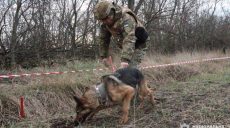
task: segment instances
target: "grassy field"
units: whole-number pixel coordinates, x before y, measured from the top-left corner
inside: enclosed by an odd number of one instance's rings
[[[230,60],[224,60],[222,61],[214,61],[176,66],[149,69],[143,70],[151,88],[157,89],[155,95],[160,101],[154,106],[147,103],[142,111],[135,108],[138,106],[138,101],[133,104],[130,111],[129,120],[128,124],[119,126],[118,121],[121,114],[119,106],[114,108],[101,111],[92,119],[78,127],[120,127],[131,128],[135,127],[139,128],[143,127],[148,128],[179,128],[182,123],[193,125],[230,125]],[[55,75],[35,77],[29,77],[17,78],[10,80],[6,79],[0,80],[0,127],[20,128],[29,127],[33,128],[42,127],[65,127],[70,126],[75,115],[75,104],[69,92],[69,87],[73,88],[78,93],[82,92],[85,86],[91,86],[99,81],[100,76],[110,73],[110,71],[92,71],[90,72],[83,72],[71,73],[60,75]],[[228,56],[222,55],[217,52],[211,52],[209,53],[195,53],[197,54],[182,53],[172,56],[149,56],[142,64],[142,66],[153,65],[205,58]],[[77,62],[70,63],[65,66],[58,66],[50,68],[43,67],[29,70],[19,69],[14,71],[14,73],[61,71],[68,71],[73,70],[98,68],[103,66],[96,62]],[[25,110],[27,118],[23,119],[18,119],[18,101],[20,96],[25,96]]]

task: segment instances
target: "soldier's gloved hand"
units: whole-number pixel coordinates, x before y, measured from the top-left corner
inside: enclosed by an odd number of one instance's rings
[[[129,66],[130,65],[126,62],[121,62],[120,67],[121,68],[125,68]]]

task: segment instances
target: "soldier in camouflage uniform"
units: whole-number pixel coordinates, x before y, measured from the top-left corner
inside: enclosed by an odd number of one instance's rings
[[[136,16],[130,9],[123,7],[117,5],[112,2],[105,1],[101,1],[95,6],[94,13],[96,19],[100,21],[101,21],[101,25],[99,39],[99,48],[100,46],[99,53],[101,58],[105,61],[109,54],[109,46],[111,38],[112,36],[117,45],[121,50],[121,65],[122,67],[126,67],[128,65],[133,67],[137,67],[141,62],[146,52],[146,43],[149,39],[148,38],[148,34],[138,18]]]

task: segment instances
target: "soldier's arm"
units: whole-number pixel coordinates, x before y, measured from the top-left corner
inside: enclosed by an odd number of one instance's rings
[[[106,28],[106,26],[102,24],[100,29],[99,38],[99,54],[101,58],[105,58],[108,57],[109,47],[111,34],[110,33]]]
[[[122,22],[123,28],[123,32],[122,34],[124,38],[122,45],[122,49],[123,48],[121,52],[121,61],[124,62],[129,62],[131,59],[135,49],[135,44],[136,40],[135,31],[136,22],[133,17],[127,14],[126,13],[126,17],[124,19],[123,24]]]

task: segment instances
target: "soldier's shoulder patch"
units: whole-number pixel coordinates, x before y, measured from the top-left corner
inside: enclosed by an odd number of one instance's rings
[[[123,27],[128,27],[130,25],[127,23],[123,25],[125,26]]]
[[[124,31],[128,33],[129,32],[135,29],[135,22],[134,22],[130,19],[128,19],[123,22],[123,27]]]

